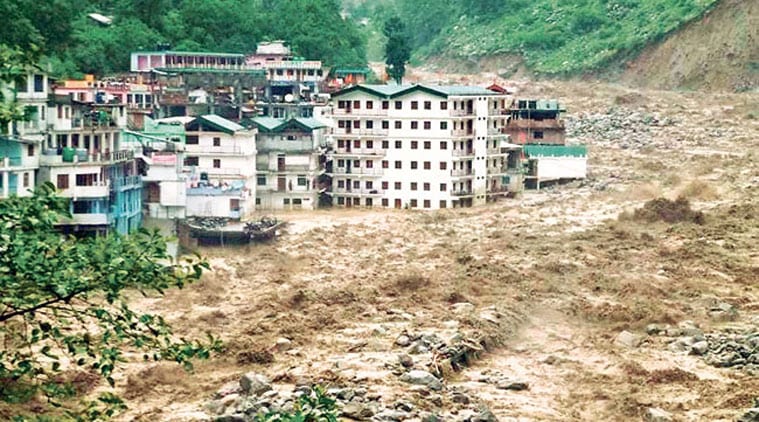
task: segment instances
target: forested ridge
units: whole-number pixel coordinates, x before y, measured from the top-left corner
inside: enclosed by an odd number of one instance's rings
[[[717,4],[719,0],[535,0],[452,0],[448,1],[430,0],[344,0],[346,10],[357,21],[368,19],[367,34],[376,36],[388,16],[399,15],[409,29],[416,60],[420,61],[433,56],[444,56],[456,59],[471,60],[499,54],[521,56],[528,70],[541,75],[574,75],[595,71],[633,56],[646,46],[662,39],[685,24],[699,17]]]
[[[353,66],[366,65],[365,41],[353,22],[341,17],[342,6],[338,0],[52,0],[41,2],[28,0],[0,1],[0,16],[4,16],[4,24],[0,26],[0,43],[35,53],[52,64],[53,73],[62,76],[73,76],[80,73],[93,73],[102,75],[129,70],[129,52],[155,49],[157,44],[169,44],[173,50],[248,53],[255,51],[256,44],[261,41],[282,39],[288,41],[297,55],[313,59],[319,59],[331,66]],[[87,16],[91,13],[98,13],[112,18],[112,25],[101,25]]]

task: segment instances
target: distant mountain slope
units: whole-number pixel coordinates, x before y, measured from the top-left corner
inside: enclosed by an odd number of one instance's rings
[[[723,0],[715,9],[700,19],[689,24],[662,42],[647,47],[638,58],[631,62],[620,78],[625,82],[633,85],[664,89],[682,88],[689,89],[701,88],[715,90],[731,90],[742,91],[759,89],[759,0]]]

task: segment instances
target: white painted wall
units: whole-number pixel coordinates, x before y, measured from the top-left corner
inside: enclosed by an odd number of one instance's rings
[[[539,157],[535,158],[538,164],[537,171],[537,176],[540,181],[561,179],[584,179],[587,174],[587,157]]]

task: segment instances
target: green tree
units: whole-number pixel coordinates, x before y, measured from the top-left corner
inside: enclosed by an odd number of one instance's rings
[[[0,134],[6,133],[10,122],[23,120],[24,116],[23,110],[18,104],[15,93],[15,87],[24,80],[28,69],[34,62],[36,55],[32,52],[24,52],[17,48],[11,48],[4,44],[0,44]]]
[[[400,85],[405,74],[405,67],[410,58],[411,50],[409,37],[406,31],[405,25],[401,19],[395,16],[389,19],[385,24],[383,32],[387,39],[385,51],[386,65],[386,71],[388,75]]]
[[[96,372],[114,386],[113,373],[121,362],[126,361],[126,352],[141,353],[145,360],[173,360],[190,368],[192,358],[206,358],[221,345],[212,336],[205,342],[175,338],[170,328],[159,315],[144,314],[131,310],[124,295],[125,289],[147,294],[185,285],[199,279],[207,263],[194,259],[170,265],[165,242],[157,232],[139,231],[127,237],[113,236],[79,239],[60,235],[54,226],[58,219],[68,217],[68,199],[56,197],[54,185],[43,184],[31,197],[11,197],[0,202],[0,337],[4,345],[0,353],[0,402],[22,403],[45,396],[53,406],[62,406],[63,400],[76,395],[66,375],[78,371]],[[121,400],[112,394],[106,394],[96,403],[83,407],[66,404],[55,420],[65,417],[91,419],[104,417],[123,407]],[[55,411],[48,407],[44,413]]]

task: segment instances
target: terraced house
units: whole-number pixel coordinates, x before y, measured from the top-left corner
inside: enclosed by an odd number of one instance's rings
[[[332,119],[337,123],[331,138],[333,148],[328,157],[327,170],[332,179],[331,194],[335,206],[386,207],[432,209],[473,206],[520,189],[522,185],[520,155],[520,146],[509,143],[509,137],[502,130],[508,117],[506,110],[511,104],[510,96],[482,88],[469,86],[397,85],[358,85],[336,92],[333,96]]]

